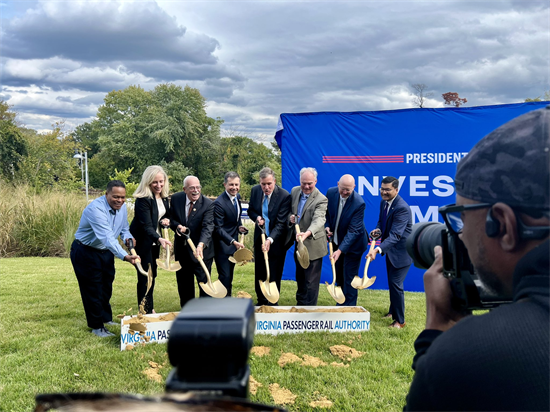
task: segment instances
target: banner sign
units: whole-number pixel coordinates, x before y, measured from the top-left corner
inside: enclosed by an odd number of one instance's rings
[[[289,191],[300,184],[299,173],[302,167],[315,167],[318,172],[317,187],[324,195],[330,187],[335,187],[342,174],[351,174],[356,179],[356,191],[364,198],[366,204],[365,223],[368,232],[376,227],[381,197],[379,191],[381,180],[386,176],[394,176],[400,180],[399,193],[410,206],[414,223],[429,221],[443,222],[437,212],[440,206],[455,202],[454,178],[457,164],[482,137],[506,122],[529,111],[545,107],[549,102],[531,102],[525,103],[462,108],[416,109],[346,113],[332,112],[281,114],[275,138],[282,152],[282,173],[283,187]],[[377,276],[373,289],[388,289],[384,257],[379,256],[369,267],[369,277]],[[423,291],[422,270],[411,267],[404,285],[407,291]],[[286,261],[282,279],[295,280],[294,248],[290,248]],[[323,260],[322,281],[332,282],[332,274],[328,256]],[[365,260],[359,272],[362,278]]]

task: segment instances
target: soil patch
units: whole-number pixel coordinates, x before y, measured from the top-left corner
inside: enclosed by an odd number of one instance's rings
[[[292,353],[283,353],[280,358],[279,357],[278,363],[281,368],[285,366],[286,364],[291,363],[297,362],[301,362],[302,360],[301,358]]]
[[[171,312],[157,317],[142,315],[138,315],[124,321],[123,320],[123,324],[138,324],[158,322],[169,321],[173,321],[177,317],[178,313],[176,312]]]
[[[332,362],[330,365],[334,367],[349,367],[349,364],[340,363],[336,362]]]
[[[245,298],[252,299],[252,296],[248,293],[244,291],[239,291],[236,296],[238,298]]]
[[[319,358],[307,355],[303,355],[302,367],[303,366],[311,366],[315,368],[321,366],[327,366],[327,363],[323,361]]]
[[[366,311],[360,307],[342,307],[331,309],[314,309],[310,310],[302,308],[293,307],[289,309],[285,309],[268,306],[261,306],[254,311],[257,313],[310,313],[314,312],[335,313],[363,313]]]
[[[345,361],[350,361],[355,358],[361,357],[365,353],[356,350],[356,349],[349,347],[345,345],[335,345],[330,347],[330,352],[331,350],[332,355],[336,356]]]
[[[251,353],[259,357],[266,356],[270,354],[271,349],[270,347],[260,346],[255,346],[251,348]]]
[[[309,406],[316,408],[328,408],[332,407],[333,403],[325,397],[321,397],[321,399],[316,401],[313,401],[309,403]]]
[[[263,386],[262,384],[254,379],[252,375],[250,375],[249,380],[249,390],[252,395],[256,395],[257,391],[258,388]]]
[[[275,404],[281,405],[288,404],[294,404],[297,395],[295,395],[289,390],[280,386],[277,382],[269,385],[269,390],[273,399]]]

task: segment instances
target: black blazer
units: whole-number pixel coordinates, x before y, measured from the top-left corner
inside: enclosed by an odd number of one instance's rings
[[[214,201],[214,223],[215,227],[214,236],[214,246],[216,249],[216,254],[221,253],[228,255],[232,255],[236,251],[236,247],[230,243],[233,239],[238,241],[239,228],[242,224],[241,216],[242,212],[242,208],[240,200],[240,194],[237,194],[237,196],[239,207],[239,216],[237,216],[234,205],[225,191]]]
[[[269,201],[268,211],[270,235],[274,242],[270,249],[270,254],[283,254],[287,252],[285,246],[287,231],[287,223],[291,207],[291,197],[288,191],[277,186],[276,185]],[[258,216],[262,216],[263,197],[264,195],[260,185],[257,185],[252,188],[248,212],[250,219],[255,222]],[[254,240],[255,244],[261,243],[261,231],[257,225],[255,225]]]
[[[171,196],[171,208],[170,210],[171,222],[170,226],[175,233],[179,225],[187,227],[191,232],[190,237],[196,247],[200,241],[204,244],[203,256],[205,261],[214,257],[214,249],[212,241],[212,236],[214,228],[213,209],[213,201],[201,195],[194,205],[188,220],[186,207],[187,197],[186,192],[179,192]],[[190,247],[186,243],[185,238],[176,234],[174,247],[176,260],[179,260],[185,252],[196,262],[195,258]]]
[[[385,229],[382,234],[380,247],[382,250],[383,254],[387,254],[393,266],[399,268],[412,264],[412,260],[406,250],[406,241],[412,230],[412,214],[409,206],[401,196],[397,195],[387,213]],[[381,230],[381,224],[383,212],[385,205],[385,200],[380,201],[380,216],[376,227]]]
[[[157,229],[159,220],[159,214],[156,199],[152,198],[137,198],[135,202],[134,212],[135,212],[134,218],[130,225],[130,231],[132,235],[136,240],[136,250],[143,250],[151,247],[153,243],[157,241],[161,236],[157,233]],[[170,218],[169,207],[169,203],[167,198],[163,198],[162,201],[163,201],[166,212],[161,218]]]

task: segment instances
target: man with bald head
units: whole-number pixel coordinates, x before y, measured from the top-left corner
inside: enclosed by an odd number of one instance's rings
[[[336,270],[337,285],[341,287],[346,299],[342,306],[356,306],[358,291],[351,286],[352,279],[357,276],[362,256],[368,246],[368,240],[364,223],[365,203],[362,197],[354,191],[355,185],[355,180],[353,176],[346,174],[340,178],[336,187],[329,188],[326,195],[328,202],[325,227],[327,235],[332,237]]]

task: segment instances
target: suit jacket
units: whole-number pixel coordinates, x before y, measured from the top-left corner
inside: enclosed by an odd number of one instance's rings
[[[412,264],[412,260],[408,254],[406,248],[406,240],[410,234],[412,229],[412,216],[409,205],[397,194],[387,214],[385,229],[382,234],[380,247],[382,250],[382,254],[387,254],[392,265],[397,268],[405,267]],[[380,204],[380,213],[377,228],[381,230],[381,224],[384,207],[386,202],[383,199]]]
[[[290,213],[291,198],[289,193],[285,189],[275,186],[269,202],[268,211],[270,237],[274,240],[269,252],[272,255],[278,255],[286,253],[285,243],[286,241],[288,217]],[[251,220],[255,222],[258,216],[262,216],[263,199],[264,195],[260,185],[256,185],[251,189],[250,204],[249,202],[248,214]],[[261,243],[261,230],[256,224],[255,228],[254,239],[255,245],[257,242]]]
[[[171,228],[175,233],[180,224],[190,229],[190,237],[196,247],[200,241],[204,244],[203,256],[205,260],[210,259],[214,257],[214,249],[212,240],[212,236],[214,229],[213,206],[213,201],[205,197],[201,194],[194,205],[190,216],[187,219],[187,212],[186,208],[187,196],[185,192],[179,192],[172,195],[170,212],[171,220]],[[176,260],[180,259],[184,253],[188,254],[193,261],[197,262],[190,247],[186,243],[185,238],[176,234],[174,247]]]
[[[347,199],[343,208],[338,225],[337,232],[339,244],[338,247],[343,253],[363,254],[368,246],[368,239],[364,223],[365,203],[362,197],[353,190],[351,194]],[[327,192],[328,205],[327,209],[326,222],[325,226],[329,228],[334,232],[337,218],[340,199],[340,195],[337,187],[332,187]]]
[[[134,207],[135,214],[130,226],[130,231],[136,240],[136,250],[143,250],[143,248],[149,248],[161,237],[157,232],[157,227],[159,227],[159,213],[157,203],[155,198],[137,198]],[[163,202],[166,212],[161,218],[170,218],[168,199],[164,197]]]
[[[326,213],[328,201],[326,197],[316,188],[315,188],[305,203],[299,225],[301,232],[311,231],[312,235],[304,240],[304,245],[307,247],[310,259],[313,260],[321,258],[328,254],[326,233],[324,229],[325,227]],[[300,186],[295,186],[291,192],[291,214],[297,214],[301,191]],[[290,229],[289,233],[291,239],[296,237],[295,230]],[[292,229],[295,225],[290,225]]]
[[[238,241],[239,228],[242,224],[241,216],[242,210],[239,193],[237,196],[239,207],[239,217],[236,213],[235,208],[228,195],[225,191],[214,201],[214,223],[215,227],[214,234],[214,246],[217,252],[219,251],[227,255],[231,255],[236,251],[236,247],[230,243],[234,239]]]

